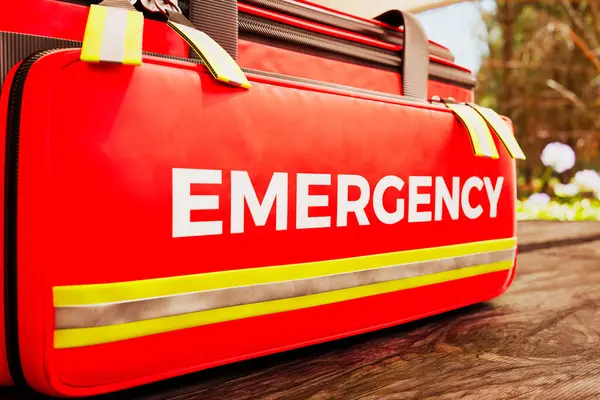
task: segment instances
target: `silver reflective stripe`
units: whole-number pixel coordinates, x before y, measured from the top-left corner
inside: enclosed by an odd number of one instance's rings
[[[515,249],[506,250],[421,262],[389,266],[380,268],[313,278],[256,285],[243,286],[125,302],[85,306],[57,307],[55,317],[56,329],[81,328],[112,325],[235,306],[309,295],[398,280],[504,261],[513,260],[515,256]]]
[[[123,9],[111,7],[107,7],[107,13],[105,25],[103,33],[100,57],[101,61],[118,62],[122,62],[124,57],[126,29],[127,29],[127,20],[129,11]]]

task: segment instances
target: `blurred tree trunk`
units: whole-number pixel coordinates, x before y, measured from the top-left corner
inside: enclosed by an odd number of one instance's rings
[[[541,151],[548,142],[557,141],[569,144],[577,153],[576,167],[560,176],[561,181],[567,182],[579,168],[600,168],[600,0],[533,0],[527,1],[497,0],[495,11],[482,14],[488,28],[489,57],[484,62],[479,72],[476,100],[485,106],[492,107],[512,120],[516,136],[528,156],[528,160],[518,162],[519,174],[529,182],[543,173],[544,168],[540,160]]]
[[[514,24],[515,20],[514,9],[514,1],[506,0],[498,3],[498,18],[502,31],[502,58],[505,62],[513,60],[514,38]],[[513,68],[504,68],[502,76],[502,89],[500,93],[498,108],[500,112],[506,115],[511,115],[512,84],[511,79],[513,72]]]

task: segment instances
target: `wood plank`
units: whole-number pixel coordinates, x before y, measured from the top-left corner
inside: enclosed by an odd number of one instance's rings
[[[586,238],[590,238],[594,240],[600,237],[600,223],[592,221],[572,222],[540,221],[525,221],[518,224],[517,233],[520,247],[536,244],[552,244],[558,241],[569,240],[574,240]]]
[[[356,337],[227,366],[104,397],[108,399],[277,399],[425,399],[429,398],[462,399],[546,398],[569,399],[600,398],[600,289],[600,236],[600,223],[525,222],[519,225],[519,246],[530,246],[530,250],[520,253],[516,280],[506,294],[492,301],[408,324]],[[11,390],[3,390],[0,398],[19,400],[27,397]]]

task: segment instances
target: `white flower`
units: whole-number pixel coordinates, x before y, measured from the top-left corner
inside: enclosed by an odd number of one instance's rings
[[[542,152],[541,160],[544,165],[552,168],[558,173],[562,173],[572,168],[575,163],[575,153],[571,147],[565,144],[558,142],[552,142],[547,145]]]
[[[580,190],[584,191],[593,192],[600,192],[600,175],[596,171],[592,170],[583,170],[576,173],[574,179],[574,183],[579,186]]]
[[[562,197],[572,197],[578,194],[579,192],[579,187],[578,185],[573,183],[568,184],[564,184],[558,183],[554,186],[554,192],[557,196]]]
[[[550,201],[550,196],[544,193],[536,193],[532,195],[525,201],[524,205],[529,208],[542,207],[549,205]]]

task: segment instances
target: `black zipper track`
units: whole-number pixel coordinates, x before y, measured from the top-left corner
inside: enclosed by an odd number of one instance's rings
[[[18,164],[22,98],[27,75],[33,65],[41,58],[57,50],[45,50],[31,55],[25,59],[16,70],[10,89],[7,114],[5,160],[5,168],[4,229],[4,298],[5,328],[7,358],[9,371],[13,380],[16,385],[32,390],[25,379],[21,363],[18,332],[17,251],[17,202],[18,180]]]
[[[34,35],[30,35],[14,33],[4,33],[0,32],[0,40],[5,41],[7,52],[0,55],[4,60],[6,65],[14,65],[33,52],[48,49],[81,48],[81,42],[53,38]],[[241,69],[246,73],[280,79],[317,86],[336,89],[399,100],[407,100],[408,98],[396,94],[360,88],[353,86],[338,84],[325,81],[299,77],[242,67]],[[203,64],[201,60],[183,57],[173,56],[158,53],[144,52],[145,55],[191,63]],[[439,77],[448,69],[443,66],[431,63],[429,67],[431,72],[436,73]],[[431,78],[454,85],[459,86],[456,82],[449,79],[445,81],[442,78],[429,76]],[[3,71],[0,67],[0,83],[3,79]],[[435,71],[439,66],[441,71]],[[469,88],[472,86],[464,86]]]
[[[239,35],[241,39],[312,55],[366,66],[389,71],[399,72],[402,65],[401,53],[382,49],[358,43],[313,32],[240,12],[239,17]],[[453,68],[439,63],[429,62],[429,69],[430,79],[451,83],[458,86],[472,90],[476,84],[476,79],[471,73]]]
[[[238,33],[240,39],[329,59],[395,72],[399,72],[402,66],[402,59],[400,53],[314,32],[239,11],[238,19]],[[296,4],[286,0],[243,0],[248,4],[332,26],[337,27],[380,39],[395,44],[403,44],[403,34],[380,26],[311,7],[300,3]],[[471,73],[436,62],[429,62],[429,79],[473,90],[476,85],[476,79]],[[447,50],[429,43],[429,53],[452,62],[454,57]],[[60,0],[83,3],[93,3],[98,0]],[[185,9],[191,0],[180,0]],[[163,16],[158,14],[159,19]]]
[[[290,81],[291,82],[305,84],[315,86],[346,91],[396,100],[409,101],[416,101],[408,97],[391,93],[377,91],[339,84],[294,76],[248,68],[240,68],[244,73],[271,78]],[[196,59],[191,59],[182,57],[166,55],[158,53],[147,52],[143,52],[144,55],[151,56],[159,58],[192,63],[203,65],[203,61]]]
[[[300,3],[296,3],[288,0],[243,0],[243,3],[276,12],[333,27],[353,32],[393,44],[400,45],[404,45],[404,34],[399,31],[391,29],[354,18],[339,14]],[[430,54],[443,58],[449,61],[454,61],[454,56],[449,50],[431,43],[429,43],[429,50]]]
[[[243,71],[250,74],[289,81],[292,82],[311,85],[324,87],[326,88],[342,90],[352,92],[381,97],[396,100],[411,100],[407,97],[395,94],[376,91],[338,84],[328,82],[318,81],[306,78],[302,78],[283,74],[251,69],[247,68],[243,68]]]
[[[273,41],[277,43],[288,43],[303,49],[318,49],[348,57],[370,61],[374,63],[393,68],[399,68],[401,63],[399,53],[362,44],[306,30],[244,13],[240,13],[239,22],[239,28],[240,38],[253,41]]]
[[[404,42],[404,34],[399,31],[351,17],[315,7],[309,5],[288,0],[242,0],[243,3],[263,9],[298,18],[328,26],[349,31],[393,44],[403,46]],[[428,47],[430,54],[453,62],[455,57],[449,50],[429,42]],[[178,0],[178,4],[182,10],[183,15],[190,19],[189,6],[192,1],[203,1],[201,0]],[[144,13],[145,17],[151,19],[164,20],[162,14],[150,12],[146,10],[136,2],[136,8]],[[60,0],[60,1],[83,5],[98,4],[102,0]]]

